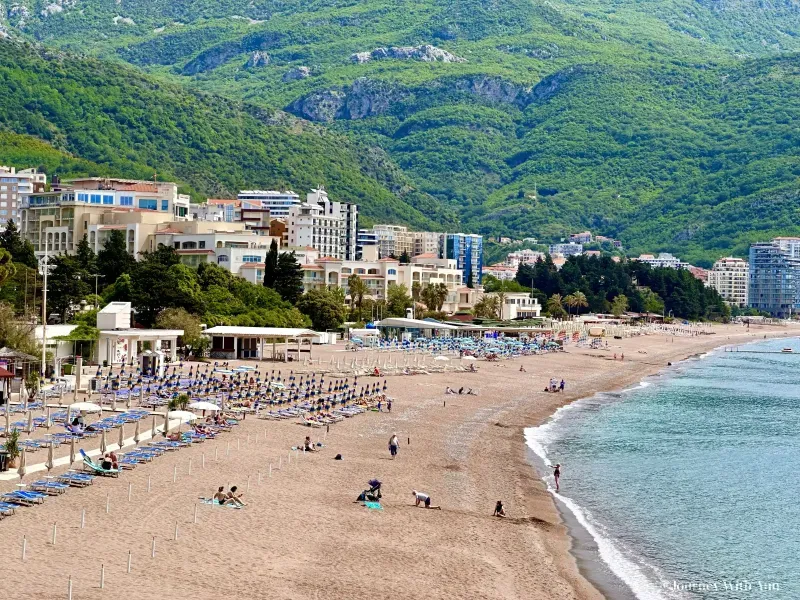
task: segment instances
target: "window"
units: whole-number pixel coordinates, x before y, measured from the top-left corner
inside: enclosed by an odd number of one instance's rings
[[[78,193],[78,201],[84,202],[88,202],[89,200],[89,195],[85,193]]]
[[[261,262],[261,257],[257,255],[243,255],[242,260],[242,262],[247,263],[256,263]]]
[[[103,195],[103,198],[102,203],[105,205],[112,205],[114,202],[114,196],[112,195]]]
[[[174,242],[174,248],[176,249],[180,249],[181,242]]]
[[[228,262],[229,261],[229,257],[226,255],[221,255],[219,256],[218,257],[218,263]]]
[[[206,242],[204,241],[199,241],[198,244],[198,248],[201,249],[205,249],[206,245]]]
[[[196,242],[192,241],[186,241],[188,242],[183,242],[183,249],[196,249],[197,245]]]
[[[169,209],[169,200],[162,200],[161,203],[161,210],[164,211],[168,211]]]
[[[139,199],[139,208],[149,210],[157,210],[157,200],[153,199]]]
[[[131,196],[121,196],[120,199],[120,205],[123,206],[133,206],[133,197]]]
[[[90,197],[90,203],[95,204],[100,204],[101,202],[101,195],[99,194],[92,194]]]
[[[389,269],[388,271],[388,275],[395,275],[397,274],[396,269]]]

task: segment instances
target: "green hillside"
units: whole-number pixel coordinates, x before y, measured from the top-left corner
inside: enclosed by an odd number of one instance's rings
[[[62,0],[57,11],[51,2],[24,0],[5,16],[7,26],[43,43],[95,55],[109,62],[91,64],[95,71],[116,72],[109,63],[129,63],[164,82],[196,91],[191,97],[253,115],[258,105],[274,120],[278,108],[305,120],[267,128],[266,141],[279,144],[280,152],[270,154],[267,176],[305,188],[310,178],[297,164],[296,152],[306,152],[301,160],[327,163],[313,174],[352,199],[363,198],[370,216],[417,225],[423,220],[489,234],[559,237],[578,227],[620,237],[631,250],[673,250],[684,258],[705,264],[720,254],[743,251],[749,241],[777,233],[800,233],[797,211],[800,186],[799,94],[800,5],[794,0],[552,0],[548,2],[471,0],[363,1],[232,0],[228,2],[144,0]],[[184,181],[210,176],[191,152],[192,142],[177,136],[160,137],[161,155],[154,151],[155,134],[145,150],[134,149],[130,160],[150,166],[157,159]],[[200,192],[254,186],[263,169],[246,169],[237,160],[234,172],[214,173],[221,181],[201,185]],[[72,140],[71,152],[105,165],[120,158],[91,152]],[[213,161],[204,156],[203,167],[243,150],[222,145]],[[287,129],[304,132],[295,144],[276,141]],[[330,141],[328,147],[306,143],[310,136]],[[382,193],[367,199],[372,185]]]
[[[48,144],[20,143],[10,146],[0,144],[0,163],[12,162],[21,166],[48,165],[48,172],[70,175],[101,170],[121,176],[151,178],[155,172],[162,180],[171,179],[181,182],[183,190],[196,196],[229,197],[245,187],[278,188],[296,186],[302,191],[323,183],[337,199],[361,203],[367,220],[407,220],[422,228],[452,222],[451,216],[432,199],[411,186],[404,175],[380,149],[357,145],[345,136],[293,118],[278,111],[270,111],[206,94],[200,94],[154,79],[122,65],[68,55],[0,39],[0,127],[7,132],[39,138]],[[82,158],[78,161],[63,160],[68,154]],[[62,159],[55,168],[55,150]]]

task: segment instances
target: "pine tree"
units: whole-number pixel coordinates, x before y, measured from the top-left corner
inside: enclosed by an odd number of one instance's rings
[[[96,263],[97,257],[94,251],[88,243],[88,239],[86,234],[84,234],[76,249],[76,258],[79,266],[89,274],[92,275],[96,272],[97,267]]]
[[[295,304],[303,292],[303,272],[299,263],[296,259],[295,252],[283,253],[278,257],[277,272],[273,288],[277,291],[283,300]]]
[[[99,252],[96,259],[97,271],[102,276],[105,283],[109,284],[117,280],[119,276],[132,271],[136,260],[131,256],[127,249],[127,245],[124,232],[117,230],[113,230],[110,235],[105,241],[103,247]]]
[[[277,243],[274,239],[270,246],[270,248],[265,258],[265,265],[263,281],[263,285],[274,289],[278,275],[278,247]]]
[[[468,288],[474,288],[474,284],[473,273],[471,269],[470,269],[468,273],[467,281],[466,284]]]
[[[9,252],[14,263],[26,265],[31,268],[37,268],[37,261],[33,247],[27,240],[23,240],[14,221],[10,220],[6,222],[6,227],[0,234],[0,246]]]

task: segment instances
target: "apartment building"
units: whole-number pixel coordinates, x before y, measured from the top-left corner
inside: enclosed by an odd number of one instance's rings
[[[290,209],[295,206],[302,204],[299,195],[292,191],[256,190],[242,190],[237,196],[238,201],[245,201],[251,204],[255,204],[270,211],[271,217],[279,219],[285,219],[289,217]]]
[[[587,231],[579,233],[571,234],[569,237],[569,242],[572,243],[584,244],[589,243],[593,241],[593,237],[591,231]]]
[[[506,257],[505,264],[511,267],[517,267],[521,264],[535,264],[540,258],[544,259],[544,253],[530,249],[524,249],[509,253]]]
[[[565,257],[583,254],[583,244],[570,242],[568,243],[549,244],[549,254],[559,254]]]
[[[490,275],[502,281],[506,281],[515,280],[518,268],[501,264],[497,264],[499,265],[483,266],[483,276]]]
[[[526,292],[506,292],[501,295],[496,292],[492,292],[484,294],[489,297],[501,297],[502,302],[500,306],[500,319],[507,320],[539,318],[541,313],[541,306],[536,298],[531,296],[531,294]]]
[[[749,263],[743,259],[731,257],[725,257],[716,261],[710,271],[708,271],[707,285],[717,291],[725,301],[732,305],[743,307],[747,306],[749,283]]]
[[[23,169],[18,171],[15,167],[0,166],[0,226],[4,226],[8,220],[19,221],[23,199],[34,193],[44,192],[46,187],[46,175],[34,169]]]
[[[751,244],[749,261],[748,306],[767,312],[778,318],[788,318],[800,312],[800,259],[794,253],[795,245],[783,239],[771,242]]]
[[[654,268],[663,268],[682,269],[687,267],[688,265],[669,253],[660,253],[656,256],[649,254],[641,254],[636,260],[648,264]]]
[[[327,213],[325,207],[318,204],[304,203],[290,208],[289,215],[287,219],[288,246],[312,247],[318,250],[324,256],[329,256],[336,259],[345,259],[344,222],[338,209]]]
[[[472,284],[476,286],[481,283],[483,267],[483,240],[482,235],[458,233],[444,234],[443,252],[442,257],[446,259],[455,260],[458,268],[462,271],[464,283],[469,283],[472,279]]]
[[[425,254],[435,254],[440,257],[442,253],[443,234],[436,232],[411,232],[413,241],[413,246],[412,255],[415,256]]]
[[[308,193],[306,202],[310,204],[317,204],[323,208],[323,214],[332,217],[338,215],[342,221],[341,233],[342,237],[343,252],[342,257],[346,260],[356,260],[358,232],[358,206],[355,204],[331,201],[326,191],[322,187],[315,189]]]
[[[23,201],[20,222],[20,233],[32,243],[38,257],[46,253],[74,253],[76,246],[85,234],[95,251],[99,251],[110,231],[117,229],[124,230],[129,251],[133,254],[149,249],[148,237],[163,223],[187,221],[191,218],[189,212],[190,197],[177,194],[177,184],[171,183],[102,178],[75,179],[65,184],[54,185],[52,191],[29,194]]]

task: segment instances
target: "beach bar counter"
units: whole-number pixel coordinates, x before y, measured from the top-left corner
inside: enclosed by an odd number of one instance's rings
[[[211,338],[211,358],[230,360],[250,359],[280,361],[299,360],[302,352],[307,352],[310,358],[312,352],[313,340],[321,335],[313,330],[297,328],[243,327],[231,326],[218,326],[205,330],[204,334]],[[290,355],[296,352],[296,356]]]

